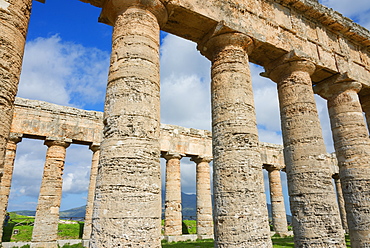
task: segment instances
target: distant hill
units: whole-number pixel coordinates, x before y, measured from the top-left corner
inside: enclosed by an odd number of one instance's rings
[[[26,210],[20,210],[18,211],[13,211],[13,213],[15,213],[19,215],[28,216],[35,216],[36,211]]]
[[[73,208],[68,210],[62,211],[60,211],[60,216],[61,218],[66,217],[84,217],[85,215],[85,210],[86,206],[80,206],[82,207]],[[36,211],[25,210],[22,210],[18,211],[12,211],[15,213],[20,215],[31,216],[35,216]]]
[[[62,211],[60,211],[60,217],[79,217],[84,218],[86,213],[86,206],[80,206],[82,207],[73,208],[68,210]]]
[[[194,194],[187,194],[182,192],[181,194],[182,200],[182,207],[183,219],[189,220],[187,219],[196,219],[196,195]],[[85,215],[85,210],[86,206],[82,206],[80,207],[79,207],[63,211],[60,211],[60,216],[61,218],[66,217],[84,217]],[[21,215],[30,216],[35,216],[35,211],[24,210],[22,211],[13,211],[16,213]],[[162,218],[164,218],[164,209],[165,197],[165,193],[166,192],[162,191]],[[267,204],[269,218],[271,219],[272,217],[271,204]],[[291,223],[291,220],[292,216],[288,215],[287,216],[288,223]]]

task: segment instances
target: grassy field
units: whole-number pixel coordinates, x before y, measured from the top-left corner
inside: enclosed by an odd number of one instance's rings
[[[167,243],[166,241],[162,241],[162,248],[209,248],[214,247],[214,243],[213,240],[199,240],[201,241],[191,242],[187,242]],[[291,237],[283,238],[277,237],[273,237],[272,239],[274,248],[284,248],[282,247],[288,248],[292,248],[294,247],[293,238]]]
[[[10,220],[7,226],[5,228],[4,226],[2,241],[6,242],[31,241],[34,219],[35,218],[15,214],[11,212],[10,216]],[[83,231],[83,222],[77,222],[74,224],[58,224],[58,239],[81,239]]]
[[[4,228],[3,238],[2,241],[5,242],[30,241],[32,236],[34,218],[25,216],[17,215],[11,212],[9,224]],[[58,239],[81,239],[83,231],[83,222],[75,222],[75,224],[58,224]],[[214,247],[214,243],[213,240],[201,240],[194,242],[185,242],[169,243],[165,241],[162,241],[162,248],[205,248]],[[273,236],[272,239],[274,248],[294,248],[293,237],[280,238]],[[184,220],[183,225],[183,234],[196,234],[196,220]],[[66,245],[62,248],[78,248],[82,247],[82,245]],[[347,235],[346,239],[347,243],[347,247],[350,247],[349,243],[349,239]],[[22,248],[28,247],[27,245]],[[164,224],[162,220],[162,225]]]
[[[164,241],[162,241],[162,248],[209,248],[214,247],[214,243],[213,240],[201,240],[203,241],[190,242],[186,242],[168,243]],[[279,238],[281,237],[272,237],[273,247],[276,248],[294,248],[293,237]],[[348,248],[352,247],[349,244],[349,240],[348,236],[346,236],[347,246]]]

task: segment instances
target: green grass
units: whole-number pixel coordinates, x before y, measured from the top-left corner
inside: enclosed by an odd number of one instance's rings
[[[350,242],[349,235],[348,234],[345,235],[346,245],[348,247],[352,247],[350,246]]]
[[[58,239],[81,239],[83,234],[83,228],[84,224],[83,222],[79,222],[76,224],[58,224]]]
[[[197,240],[199,241],[190,242],[192,241],[186,242],[173,242],[169,243],[166,241],[162,241],[162,248],[200,248],[209,248],[214,247],[214,243],[213,240]]]
[[[3,228],[3,234],[2,241],[5,242],[29,241],[31,240],[32,232],[33,228],[34,218],[15,214],[16,213],[10,213],[10,221],[9,221],[7,226]],[[16,234],[12,234],[17,231],[18,233]]]
[[[10,220],[8,224],[4,229],[3,237],[2,241],[5,242],[30,241],[32,236],[34,218],[25,216],[17,215],[11,212],[10,216]],[[81,239],[83,232],[83,222],[79,222],[75,224],[58,224],[58,239]],[[192,242],[191,241],[185,242],[169,243],[166,241],[162,241],[162,248],[203,248],[214,247],[214,243],[213,240],[200,240]],[[274,248],[294,248],[293,237],[287,237],[283,238],[274,236],[272,239]],[[183,220],[183,234],[196,234],[196,220]],[[82,248],[82,244],[77,244],[75,245],[65,245],[61,248]],[[348,235],[346,235],[346,239],[347,247],[350,248]],[[18,232],[17,234],[13,234],[16,229]],[[21,248],[26,248],[30,246],[24,246]],[[162,225],[164,224],[162,220]]]
[[[285,238],[273,236],[272,238],[273,246],[275,248],[284,248],[282,247],[290,248],[294,248],[294,246],[293,237],[283,237]]]
[[[7,226],[4,228],[2,242],[9,242],[30,241],[32,236],[34,217],[30,217],[14,214],[16,213],[10,213],[10,220]],[[58,239],[82,239],[83,229],[84,222],[79,222],[75,224],[58,224]],[[17,234],[14,234],[16,230]]]
[[[213,240],[199,240],[201,241],[191,242],[176,242],[169,243],[165,241],[162,241],[162,248],[203,248],[214,247],[214,243]],[[294,246],[293,237],[287,237],[283,238],[274,236],[272,237],[273,247],[276,248],[294,248]],[[347,247],[350,248],[348,235],[346,235],[346,237]]]
[[[183,220],[183,226],[182,231],[183,229],[183,234],[196,234],[197,232],[196,225],[196,221],[194,220]]]

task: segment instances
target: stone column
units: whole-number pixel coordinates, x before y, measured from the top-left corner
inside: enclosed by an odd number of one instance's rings
[[[177,153],[168,153],[163,156],[166,160],[166,181],[165,204],[165,213],[164,236],[182,236],[182,216],[181,193],[181,184],[180,163],[181,155]]]
[[[26,37],[32,4],[32,0],[2,0],[0,3],[0,38],[1,42],[0,49],[0,82],[1,86],[0,95],[0,114],[1,118],[0,125],[0,176],[2,175],[4,168],[4,160],[6,147],[11,125],[13,114],[15,96],[17,92],[20,77]]]
[[[339,172],[345,204],[350,238],[352,247],[370,247],[370,215],[369,211],[370,207],[370,143],[369,134],[363,116],[361,105],[357,94],[361,88],[361,84],[353,81],[344,74],[337,77],[317,85],[315,91],[327,100],[335,150],[337,157],[339,168]]]
[[[285,204],[284,205],[284,200],[280,175],[281,168],[277,167],[273,165],[266,165],[265,163],[264,168],[268,171],[269,183],[270,193],[272,212],[272,218],[274,230],[277,234],[283,237],[287,235],[288,233]]]
[[[212,119],[212,136],[214,161],[213,166],[215,212],[214,210],[215,238],[215,247],[272,247],[271,243],[266,202],[266,198],[264,194],[263,176],[261,166],[262,164],[259,151],[259,144],[250,71],[248,57],[248,51],[252,46],[252,40],[244,34],[229,31],[226,27],[218,26],[215,33],[199,47],[200,51],[212,61],[211,83]]]
[[[166,21],[167,15],[165,7],[159,0],[133,1],[110,0],[106,2],[100,20],[113,25],[112,50],[105,105],[103,139],[101,147],[93,215],[93,228],[90,246],[102,248],[107,247],[161,247],[161,190],[160,167],[160,87],[159,64],[159,39],[160,25]]]
[[[301,58],[292,52],[265,67],[270,78],[277,83],[284,148],[284,154],[290,200],[295,247],[345,247],[344,238],[339,212],[329,167],[326,161],[326,148],[324,143],[310,76],[315,70],[315,64]]]
[[[10,133],[6,149],[5,159],[4,164],[4,174],[0,183],[0,241],[3,233],[3,227],[2,223],[4,222],[5,215],[7,211],[8,202],[11,186],[12,176],[13,174],[14,162],[16,154],[17,144],[22,141],[22,134],[16,133]]]
[[[96,144],[93,144],[89,146],[93,153],[92,158],[89,187],[87,199],[86,211],[84,225],[83,236],[82,240],[83,239],[87,247],[88,240],[90,239],[92,228],[92,222],[93,206],[95,191],[96,185],[96,181],[98,169],[99,156],[100,152],[100,145]]]
[[[31,247],[44,248],[52,248],[57,247],[57,239],[59,216],[59,211],[62,193],[62,186],[63,182],[62,177],[64,166],[66,153],[66,149],[70,144],[71,140],[67,141],[68,140],[46,140],[44,144],[48,146],[42,181],[40,191],[32,236],[32,242]]]
[[[209,157],[204,157],[199,156],[191,158],[196,164],[196,180],[197,212],[197,234],[199,239],[214,239],[213,226],[212,201],[211,194],[210,167],[209,163],[213,160]]]
[[[349,232],[348,228],[347,219],[345,208],[345,203],[342,191],[342,188],[339,176],[339,174],[334,174],[333,177],[336,187],[337,198],[338,204],[339,209],[342,223],[343,228],[347,234]]]

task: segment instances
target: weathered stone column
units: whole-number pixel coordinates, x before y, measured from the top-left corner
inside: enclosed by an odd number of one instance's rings
[[[0,183],[0,223],[4,222],[5,215],[7,211],[8,202],[10,191],[13,172],[15,156],[16,156],[17,143],[22,142],[22,134],[16,133],[10,133],[6,149],[5,159],[4,164],[4,174]],[[3,233],[3,226],[4,225],[0,224],[0,241]]]
[[[112,41],[112,50],[105,105],[103,139],[101,147],[93,215],[93,228],[90,246],[99,248],[108,247],[161,247],[161,191],[160,168],[160,90],[159,67],[159,37],[160,25],[166,21],[167,13],[163,4],[158,0],[136,0],[130,1],[110,0],[105,3],[100,19],[114,26]]]
[[[370,141],[368,131],[363,116],[361,105],[357,94],[360,90],[362,85],[360,83],[352,81],[344,74],[336,77],[331,80],[315,86],[315,91],[327,100],[335,150],[337,157],[339,168],[339,174],[342,186],[342,190],[345,202],[349,232],[352,247],[370,247],[370,215],[369,211],[370,207]]]
[[[59,211],[62,193],[62,186],[63,182],[62,177],[64,166],[66,153],[66,149],[70,144],[71,140],[55,140],[46,140],[44,144],[48,146],[42,181],[40,191],[32,236],[32,242],[31,247],[53,248],[57,246],[57,239],[59,216]]]
[[[264,168],[268,171],[269,183],[270,193],[272,213],[272,218],[274,230],[278,235],[282,236],[286,236],[288,233],[285,204],[284,205],[284,200],[280,175],[281,168],[277,167],[273,165],[266,165],[265,163]]]
[[[164,236],[182,236],[182,216],[181,193],[181,184],[180,163],[181,155],[177,153],[168,153],[162,156],[166,159],[166,177],[165,210]]]
[[[277,83],[279,99],[284,149],[284,154],[290,200],[295,247],[345,247],[344,238],[344,233],[342,229],[339,212],[329,167],[326,161],[326,152],[312,87],[312,82],[310,76],[315,71],[315,64],[302,59],[294,53],[290,53],[280,59],[265,67],[270,78]]]
[[[252,41],[248,36],[234,32],[228,32],[227,28],[215,27],[219,32],[215,33],[199,47],[200,51],[212,61],[211,85],[212,117],[212,136],[214,161],[213,166],[214,199],[215,207],[214,215],[215,233],[215,247],[272,247],[271,243],[266,202],[263,183],[262,164],[259,152],[259,144],[250,71],[248,57],[248,51],[252,46]]]
[[[0,38],[1,42],[0,49],[0,82],[1,86],[0,91],[0,114],[1,118],[0,125],[0,177],[3,173],[5,152],[13,116],[14,102],[16,93],[17,93],[21,70],[25,43],[32,3],[32,0],[0,0]]]
[[[210,168],[210,163],[213,159],[209,157],[203,157],[199,156],[194,158],[190,159],[196,163],[196,180],[197,212],[197,234],[199,239],[214,239],[213,226],[212,201],[211,194]]]
[[[92,158],[89,187],[87,199],[86,211],[84,224],[83,237],[84,242],[87,243],[90,238],[92,229],[92,223],[93,205],[95,193],[96,183],[97,174],[98,170],[98,166],[100,150],[100,145],[98,144],[93,144],[89,146],[93,153]]]
[[[338,204],[339,209],[342,223],[343,228],[347,234],[349,232],[348,228],[347,219],[345,208],[345,203],[342,191],[342,188],[339,176],[339,174],[334,174],[333,177],[336,187],[337,198]]]

